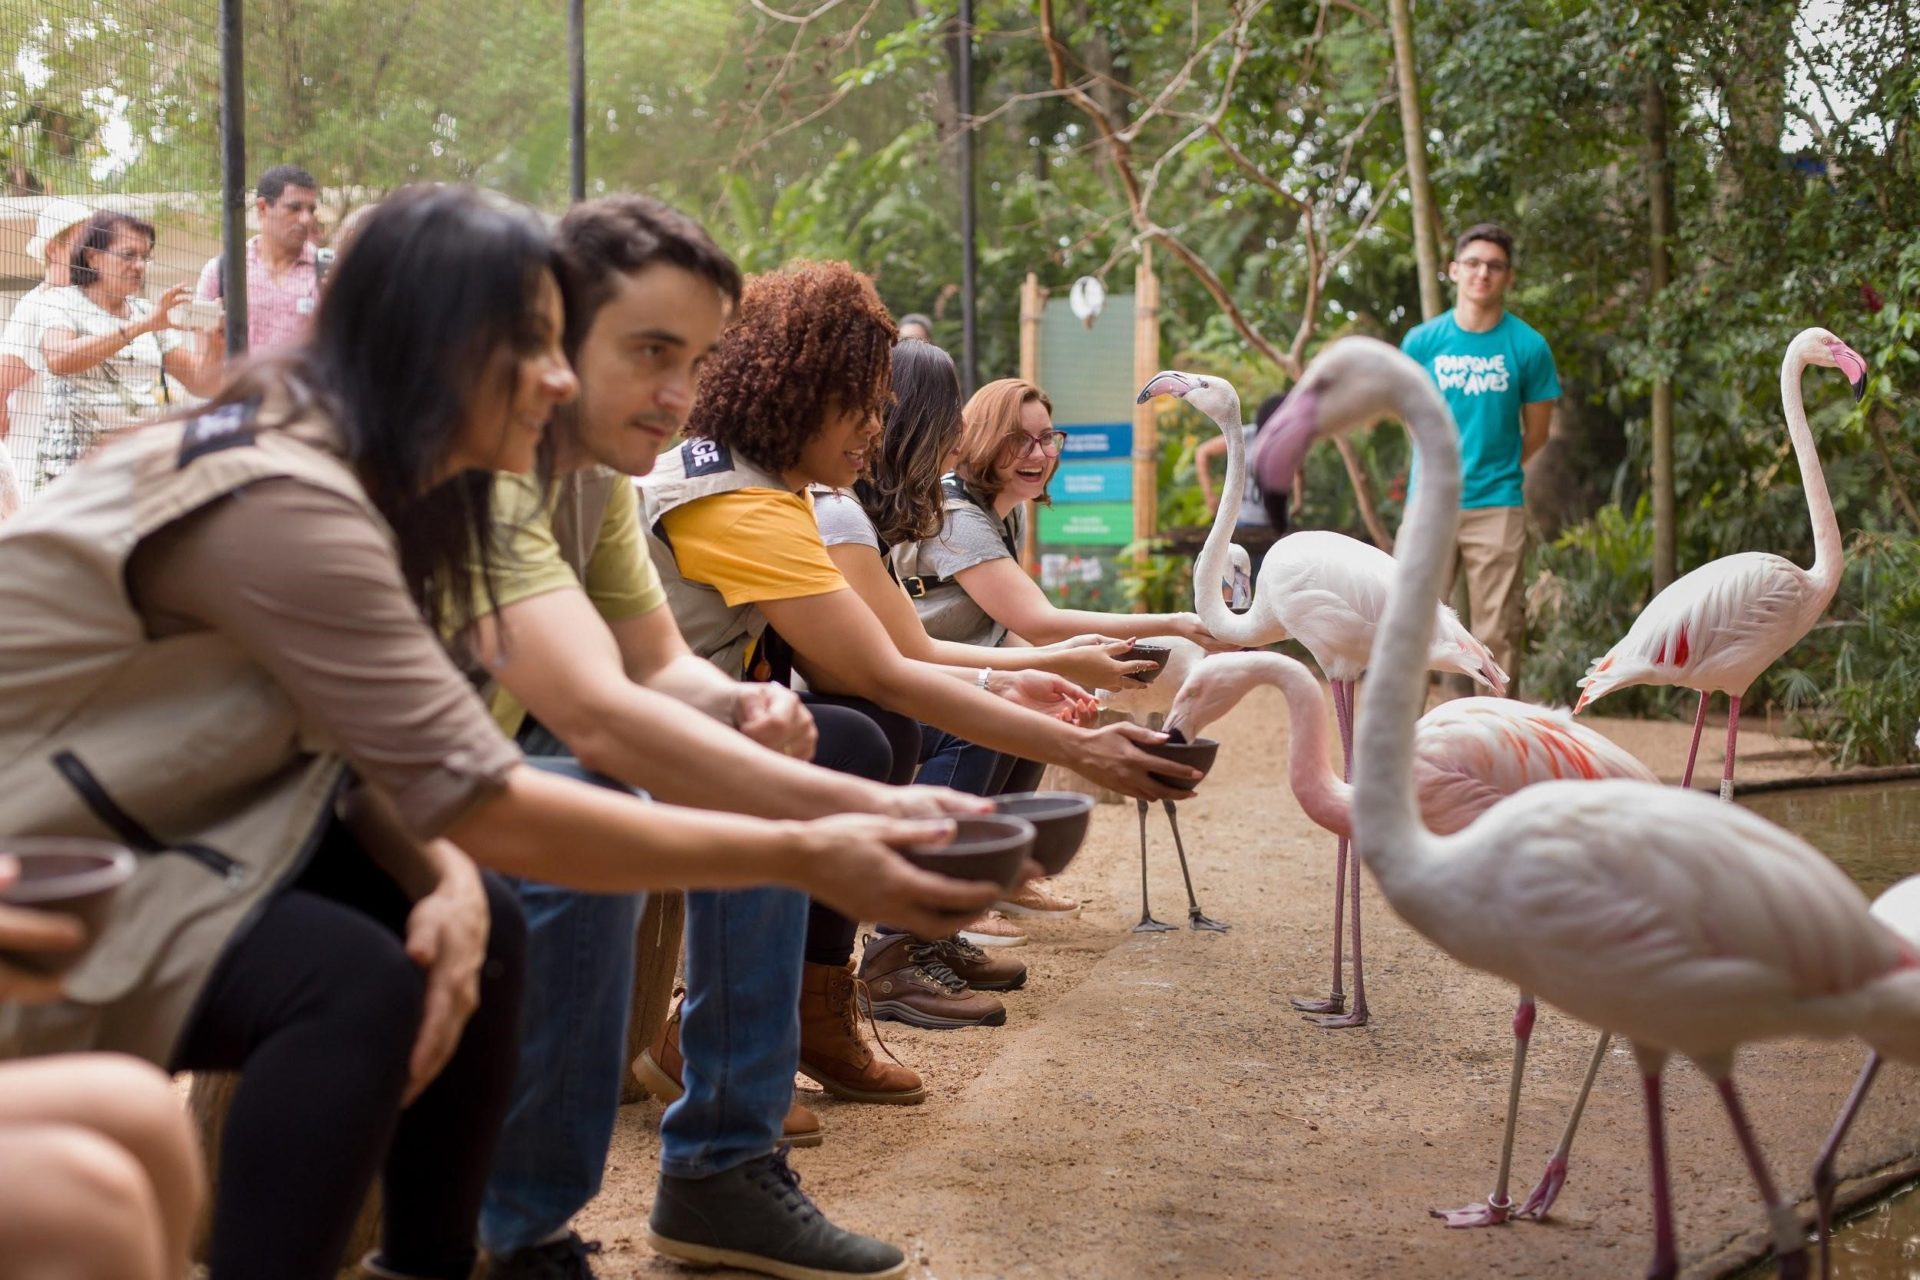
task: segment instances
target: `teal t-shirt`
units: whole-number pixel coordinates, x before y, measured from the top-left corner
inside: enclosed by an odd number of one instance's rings
[[[1508,312],[1490,331],[1475,333],[1461,328],[1450,311],[1409,331],[1400,348],[1424,367],[1442,391],[1459,428],[1462,463],[1462,508],[1523,507],[1522,430],[1521,405],[1558,398],[1560,388],[1550,347],[1537,331]]]

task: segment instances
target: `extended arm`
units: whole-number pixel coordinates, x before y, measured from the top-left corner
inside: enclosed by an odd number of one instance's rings
[[[1217,510],[1219,502],[1211,472],[1213,464],[1227,455],[1227,445],[1225,437],[1216,435],[1206,440],[1197,447],[1194,458],[1197,481],[1208,510],[1212,512]]]
[[[1522,426],[1523,430],[1522,457],[1523,464],[1538,452],[1548,439],[1553,408],[1556,400],[1543,400],[1522,405]]]
[[[955,579],[979,607],[1006,629],[1036,644],[1052,643],[1080,633],[1093,632],[1134,638],[1158,635],[1178,635],[1210,648],[1221,647],[1195,614],[1134,614],[1106,613],[1056,608],[1027,573],[1009,556],[982,562],[955,575]]]

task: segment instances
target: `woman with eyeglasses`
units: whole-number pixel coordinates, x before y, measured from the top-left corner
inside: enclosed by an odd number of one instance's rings
[[[928,634],[936,639],[986,645],[1020,644],[1049,645],[1086,632],[1125,638],[1176,635],[1213,649],[1221,647],[1195,613],[1152,614],[1112,613],[1056,608],[1018,561],[1026,530],[1025,503],[1044,502],[1067,434],[1053,426],[1050,400],[1040,386],[1010,377],[983,385],[966,404],[952,471],[943,480],[943,520],[938,535],[892,549],[894,568],[911,595]],[[1030,788],[1038,782],[1038,767],[1029,761],[1009,763],[991,750],[948,733],[928,741],[918,779],[977,793]],[[1066,914],[1079,905],[1033,882],[1007,901],[1019,913]]]
[[[210,396],[219,388],[225,340],[218,329],[188,332],[172,323],[173,308],[190,297],[190,285],[182,284],[166,290],[155,304],[141,298],[157,238],[153,224],[125,212],[100,210],[88,218],[73,249],[69,271],[71,285],[47,296],[41,350],[49,377],[46,432],[28,478],[32,490],[50,483],[107,436],[180,403],[179,387],[197,396]]]

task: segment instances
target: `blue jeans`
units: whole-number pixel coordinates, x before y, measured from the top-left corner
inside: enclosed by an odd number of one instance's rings
[[[634,937],[645,895],[591,894],[521,880],[513,883],[528,921],[528,996],[523,1007],[520,1068],[482,1211],[481,1243],[493,1255],[539,1243],[562,1229],[599,1191],[618,1105],[632,992]],[[684,1096],[669,1108],[662,1126],[662,1167],[666,1173],[690,1178],[717,1174],[775,1149],[791,1099],[799,1049],[798,1004],[807,897],[796,890],[753,890],[687,893],[684,941],[689,989],[681,1018]],[[622,790],[621,785],[589,773],[570,757],[529,755],[535,767]],[[551,738],[528,745],[553,749]]]
[[[1029,790],[1037,786],[1040,769],[1031,762],[972,743],[944,731],[928,730],[923,739],[920,768],[914,779],[917,784],[944,786],[972,795],[993,796],[1012,790]]]

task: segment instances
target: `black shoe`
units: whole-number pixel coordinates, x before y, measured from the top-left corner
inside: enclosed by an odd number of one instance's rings
[[[799,1187],[799,1176],[790,1169],[784,1148],[712,1177],[693,1179],[661,1174],[650,1218],[648,1239],[656,1253],[694,1264],[729,1266],[792,1280],[885,1280],[906,1275],[907,1265],[903,1252],[889,1244],[841,1229],[826,1219]]]
[[[489,1258],[484,1280],[599,1280],[587,1260],[590,1255],[600,1253],[602,1245],[597,1241],[587,1242],[571,1231],[565,1239],[518,1249],[506,1254]]]

